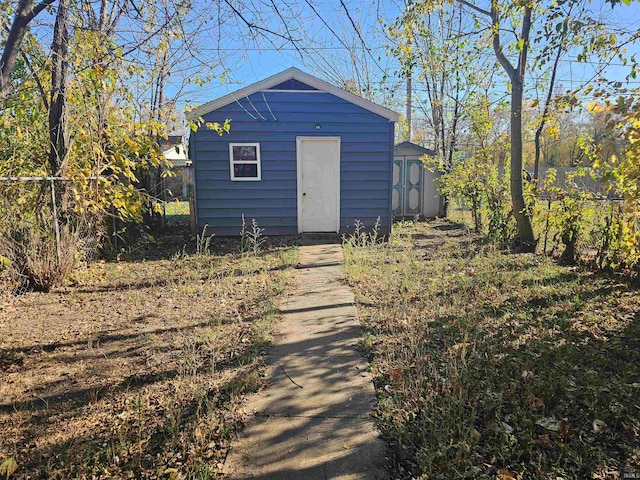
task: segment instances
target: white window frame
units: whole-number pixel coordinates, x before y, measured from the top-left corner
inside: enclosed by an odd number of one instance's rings
[[[261,164],[260,143],[230,143],[229,146],[230,170],[230,175],[231,181],[261,181]],[[256,147],[256,161],[238,160],[234,160],[233,153],[233,147]],[[253,164],[257,165],[257,177],[236,177],[234,173],[234,164]]]

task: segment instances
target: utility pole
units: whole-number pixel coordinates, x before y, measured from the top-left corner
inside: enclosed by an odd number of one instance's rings
[[[406,118],[408,126],[408,141],[411,142],[412,138],[412,66],[412,62],[409,58],[409,63],[407,71],[406,86]],[[414,0],[407,0],[406,9],[407,7],[407,12],[411,12],[411,15],[413,15],[412,4]],[[409,34],[407,41],[407,47],[409,52],[411,52],[412,38]]]
[[[406,118],[408,126],[408,141],[411,142],[412,138],[412,73],[410,69],[407,76],[406,87]]]

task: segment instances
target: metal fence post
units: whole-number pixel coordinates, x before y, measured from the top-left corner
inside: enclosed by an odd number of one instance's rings
[[[551,206],[551,199],[549,196],[548,203],[548,207],[546,219],[545,230],[544,243],[543,250],[543,254],[546,255],[549,226],[549,221]]]
[[[57,259],[58,263],[60,263],[61,254],[60,237],[59,226],[57,214],[56,198],[55,193],[55,187],[54,185],[55,181],[52,177],[50,180],[51,191],[52,211],[54,225]]]

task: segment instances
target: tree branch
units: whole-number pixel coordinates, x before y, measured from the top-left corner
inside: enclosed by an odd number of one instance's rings
[[[522,29],[520,39],[523,40],[523,45],[521,50],[519,56],[517,71],[520,78],[524,78],[527,61],[527,57],[529,44],[530,32],[532,21],[532,8],[526,5],[523,20]]]
[[[31,9],[23,18],[28,23],[32,20],[43,10],[54,3],[57,0],[44,0]]]
[[[472,9],[477,12],[487,16],[492,17],[492,11],[490,11],[483,9],[468,1],[464,0],[457,0],[457,2]]]
[[[499,62],[508,75],[511,81],[514,82],[517,78],[518,73],[516,69],[507,58],[502,49],[499,30],[499,13],[496,0],[492,0],[491,7],[491,13],[493,33],[493,41],[492,41],[494,52]]]
[[[11,81],[11,77],[24,35],[29,28],[29,24],[35,16],[48,6],[52,4],[56,0],[44,0],[33,8],[33,0],[20,0],[10,28],[7,36],[5,40],[2,55],[0,59],[0,105],[9,93]]]
[[[279,33],[258,25],[247,20],[238,9],[235,8],[232,3],[228,0],[223,0],[231,9],[246,25],[250,29],[257,30],[283,39],[289,42],[296,42],[293,38],[288,37]]]
[[[49,110],[49,104],[47,99],[47,95],[42,84],[29,59],[27,55],[21,47],[20,51],[21,55],[33,78],[40,93],[42,102],[44,106],[47,111]]]
[[[359,29],[352,17],[343,0],[340,0],[340,3],[346,14],[363,47],[370,57],[376,66],[381,70],[383,74],[386,74],[385,70],[380,66],[363,39],[360,28]]]

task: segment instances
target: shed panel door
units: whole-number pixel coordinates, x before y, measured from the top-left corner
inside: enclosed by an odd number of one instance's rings
[[[300,170],[298,190],[299,200],[299,231],[304,232],[335,232],[339,231],[340,145],[339,138],[321,138],[313,139],[306,138],[298,140]]]
[[[397,216],[411,216],[421,214],[422,198],[422,187],[423,167],[420,159],[408,159],[405,157],[398,157],[394,159],[393,170],[393,182],[392,201],[393,213]]]
[[[404,177],[404,166],[405,164],[403,160],[394,160],[393,165],[393,180],[392,203],[393,214],[397,216],[401,216],[403,215]]]
[[[406,159],[405,168],[405,184],[404,182],[405,191],[404,208],[403,215],[407,216],[412,215],[419,215],[421,212],[422,174],[423,167],[421,161],[418,159]]]

